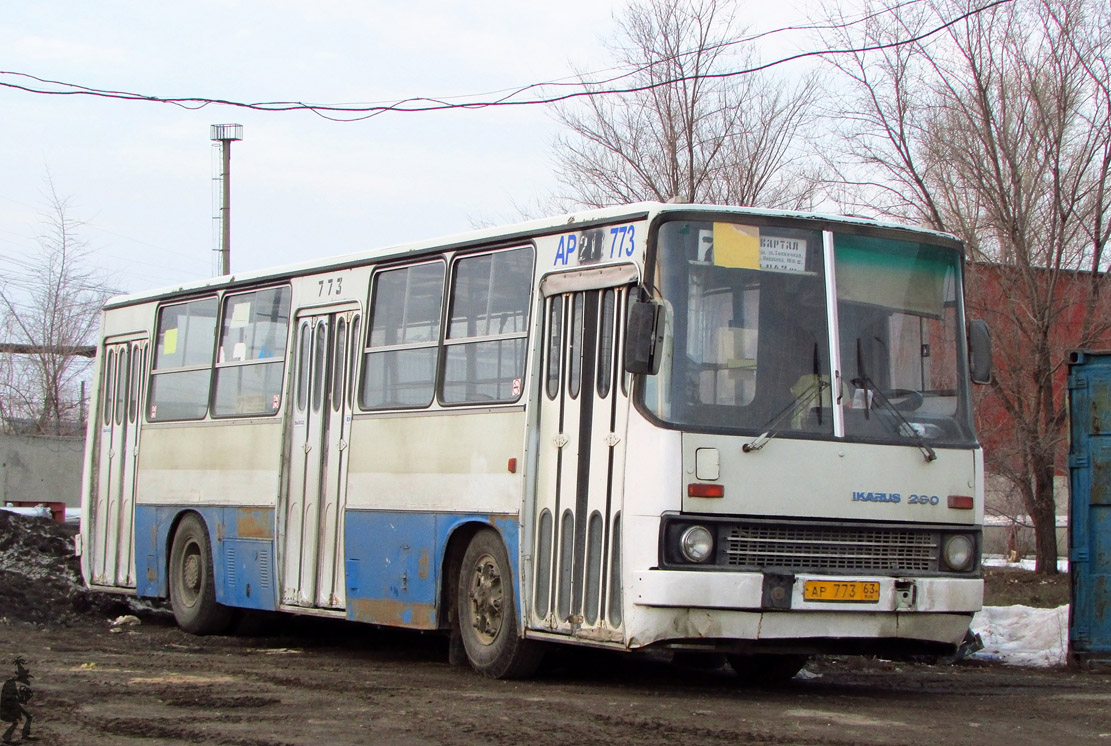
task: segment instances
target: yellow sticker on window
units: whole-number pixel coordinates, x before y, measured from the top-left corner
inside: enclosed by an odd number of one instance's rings
[[[178,329],[176,328],[165,330],[163,338],[163,353],[169,355],[175,354],[176,352],[178,336]]]
[[[715,222],[713,226],[713,263],[718,266],[737,268],[760,269],[760,233],[758,227]]]

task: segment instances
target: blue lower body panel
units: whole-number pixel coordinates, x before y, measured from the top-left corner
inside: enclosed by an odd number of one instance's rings
[[[151,506],[138,505],[135,517],[137,595],[162,598],[168,597],[168,575],[171,535],[180,517],[189,511],[198,514],[205,523],[213,553],[213,573],[217,601],[228,606],[265,610],[277,609],[274,509],[268,508]]]
[[[514,578],[518,577],[517,568],[519,526],[516,516],[496,517],[485,515],[348,511],[345,521],[347,615],[350,620],[393,626],[427,629],[439,628],[444,553],[453,533],[463,525],[480,523],[498,530],[507,548]]]
[[[518,577],[519,522],[516,516],[360,511],[347,511],[345,518],[345,554],[346,616],[353,621],[421,629],[439,628],[445,551],[453,534],[465,525],[497,529],[506,547],[514,580]],[[279,596],[277,525],[274,508],[153,506],[138,505],[135,518],[137,590],[139,596],[167,598],[170,538],[181,516],[189,511],[198,514],[206,524],[213,553],[213,570],[217,601],[228,606],[264,610],[277,610]]]

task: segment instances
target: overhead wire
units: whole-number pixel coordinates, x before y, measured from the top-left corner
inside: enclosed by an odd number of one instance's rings
[[[615,85],[659,66],[674,62],[688,55],[716,51],[749,43],[787,32],[847,29],[924,0],[903,1],[840,23],[808,24],[787,26],[725,40],[709,46],[686,50],[639,65],[609,68],[583,74],[482,93],[442,97],[412,97],[390,102],[370,103],[318,104],[295,101],[240,102],[229,99],[200,97],[167,97],[120,90],[99,88],[40,77],[26,72],[0,71],[0,87],[42,95],[81,96],[160,103],[195,109],[216,105],[260,111],[308,111],[331,121],[346,122],[361,121],[387,113],[415,113],[459,109],[472,110],[496,107],[545,105],[585,97],[628,94],[688,81],[695,78],[722,79],[748,75],[802,59],[878,51],[923,41],[968,18],[1005,4],[1012,0],[993,0],[907,39],[859,47],[804,51],[767,62],[725,72],[675,76],[633,85]],[[0,253],[0,261],[8,266],[6,276],[13,286],[33,282],[32,274],[37,268],[27,261]],[[22,84],[4,78],[13,78],[35,84]],[[530,91],[537,95],[522,99]]]
[[[388,113],[413,113],[452,110],[474,110],[510,106],[517,107],[553,104],[584,97],[629,94],[689,81],[695,79],[724,79],[752,74],[803,59],[880,51],[923,41],[971,17],[1008,3],[1013,0],[993,0],[909,38],[886,43],[847,48],[803,51],[768,62],[724,72],[677,76],[624,87],[609,87],[615,83],[691,52],[683,52],[597,81],[565,78],[505,89],[497,96],[483,100],[464,100],[481,94],[447,97],[411,97],[387,103],[358,104],[308,103],[301,101],[270,101],[248,102],[197,96],[162,96],[94,87],[45,78],[19,71],[0,71],[0,87],[43,95],[92,97],[170,104],[193,111],[213,105],[267,112],[307,111],[330,121],[345,122],[361,121]],[[797,30],[817,30],[849,27],[920,0],[907,1],[844,24],[818,24],[782,28],[720,43],[711,49],[745,43],[776,33]],[[544,94],[547,89],[573,87],[577,90]],[[34,82],[22,85],[4,77]],[[519,98],[530,91],[538,94],[528,98]]]

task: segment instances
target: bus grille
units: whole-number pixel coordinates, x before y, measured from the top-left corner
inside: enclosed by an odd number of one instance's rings
[[[882,528],[854,528],[761,525],[731,525],[722,531],[724,559],[725,565],[759,569],[773,568],[797,571],[934,571],[938,569],[939,535],[933,532]]]

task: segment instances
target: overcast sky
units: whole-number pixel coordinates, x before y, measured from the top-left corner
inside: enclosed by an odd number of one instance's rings
[[[543,106],[413,114],[390,113],[357,123],[330,122],[309,112],[265,113],[215,106],[192,111],[166,104],[33,94],[0,87],[0,272],[15,268],[11,261],[37,249],[48,172],[59,194],[71,198],[73,216],[88,222],[81,233],[116,289],[131,292],[207,277],[213,273],[213,150],[208,127],[216,123],[242,123],[245,138],[232,149],[232,270],[245,271],[447,234],[518,218],[517,205],[532,205],[556,189],[549,157],[557,126]],[[418,96],[469,96],[568,77],[574,69],[607,68],[615,27],[613,15],[625,6],[616,0],[563,0],[557,3],[424,0],[291,0],[255,1],[53,0],[46,2],[0,1],[0,69],[82,85],[166,97],[192,96],[240,101],[385,102]],[[768,29],[800,21],[796,3],[741,2],[739,6],[753,28]]]

